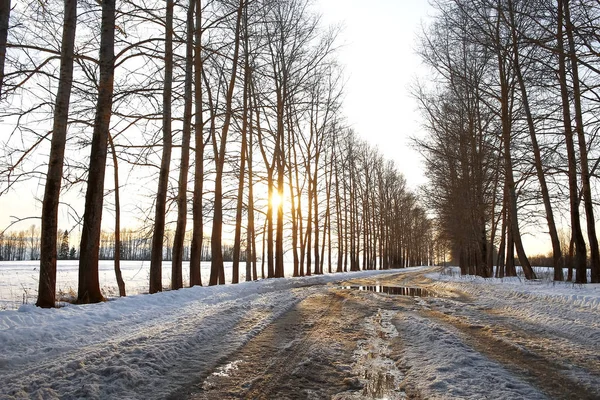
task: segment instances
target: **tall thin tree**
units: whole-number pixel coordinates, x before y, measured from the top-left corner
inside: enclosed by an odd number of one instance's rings
[[[165,73],[163,85],[162,140],[162,155],[155,204],[154,228],[152,242],[150,268],[149,291],[151,293],[162,291],[162,268],[164,235],[165,231],[166,208],[168,185],[172,148],[172,129],[171,125],[172,111],[171,105],[172,99],[173,64],[173,14],[174,0],[166,0],[165,29],[165,35],[164,66]]]
[[[65,151],[70,99],[73,77],[73,70],[74,50],[77,20],[77,0],[65,0],[64,11],[64,20],[61,47],[61,55],[60,78],[58,84],[55,106],[50,155],[42,208],[42,218],[40,260],[40,271],[37,306],[42,307],[54,307],[55,303],[57,248],[58,210]],[[2,0],[3,5],[9,6],[9,2]]]
[[[115,17],[116,11],[115,0],[103,0],[102,5],[101,34],[100,39],[98,96],[96,108],[96,114],[92,139],[91,152],[80,249],[78,297],[77,303],[93,303],[105,300],[100,291],[98,272],[98,254],[99,250],[104,193],[104,184],[107,154],[108,136],[112,111],[114,76]]]

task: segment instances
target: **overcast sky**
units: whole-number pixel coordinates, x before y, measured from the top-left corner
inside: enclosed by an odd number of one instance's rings
[[[378,147],[387,159],[393,159],[406,177],[409,185],[414,188],[425,182],[419,155],[410,146],[410,136],[418,135],[421,128],[416,103],[409,94],[409,87],[420,72],[423,76],[423,66],[415,53],[416,37],[431,10],[427,0],[404,1],[400,0],[316,0],[316,6],[322,14],[324,24],[341,24],[343,28],[338,41],[344,45],[340,48],[338,58],[345,69],[346,85],[344,107],[344,113],[352,127],[365,139]]]
[[[426,181],[420,156],[410,145],[410,137],[424,135],[416,102],[410,95],[410,87],[418,77],[426,82],[428,68],[421,63],[416,51],[418,37],[434,11],[427,0],[322,0],[316,0],[316,5],[322,14],[324,24],[341,23],[344,28],[339,41],[344,45],[339,51],[339,60],[344,65],[347,81],[345,93],[344,112],[349,122],[364,139],[377,146],[387,159],[394,160],[411,188],[415,189]],[[525,226],[523,240],[528,252],[532,254],[550,251],[550,243],[542,225],[536,226]]]

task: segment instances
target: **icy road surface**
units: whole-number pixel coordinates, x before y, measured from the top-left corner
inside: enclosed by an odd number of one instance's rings
[[[15,311],[0,311],[0,398],[195,399],[259,398],[272,399],[361,399],[376,398],[399,399],[600,399],[600,285],[526,283],[519,280],[467,279],[441,273],[435,269],[418,268],[385,272],[371,271],[296,279],[274,279],[215,287],[201,287],[150,295],[138,295],[101,304],[42,310],[26,305]],[[358,285],[408,286],[426,288],[439,297],[414,298],[344,288]]]

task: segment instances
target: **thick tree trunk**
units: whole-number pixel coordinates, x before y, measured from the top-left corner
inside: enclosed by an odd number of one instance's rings
[[[42,209],[41,246],[40,251],[40,269],[37,306],[46,308],[55,306],[56,284],[57,238],[58,222],[58,209],[65,151],[69,106],[73,77],[73,68],[74,48],[77,20],[77,0],[65,0],[65,6],[61,53],[60,79],[56,97],[51,145]],[[0,0],[0,45],[1,69],[0,74],[3,74],[6,37],[8,26],[8,14],[10,10],[10,0]],[[3,75],[0,75],[0,86],[2,82]]]
[[[162,116],[163,144],[160,170],[155,203],[155,208],[154,229],[152,241],[150,269],[149,289],[149,293],[154,293],[162,291],[162,270],[164,235],[165,231],[166,205],[172,148],[171,108],[172,96],[173,66],[173,14],[174,0],[166,0],[166,6],[165,49],[165,65],[164,69],[165,73],[163,87],[163,112]]]
[[[501,87],[501,100],[502,134],[502,139],[504,154],[505,178],[505,182],[508,192],[510,225],[514,242],[519,260],[524,272],[526,279],[536,279],[536,275],[531,266],[523,248],[518,221],[516,193],[511,152],[511,118],[509,112],[510,94],[510,90],[507,78],[507,72],[504,65],[505,61],[505,56],[502,51],[498,50],[498,59]]]
[[[93,303],[105,300],[100,291],[98,272],[98,259],[104,192],[104,184],[106,164],[108,136],[112,111],[114,76],[114,41],[115,19],[115,0],[104,0],[102,4],[102,13],[99,64],[99,87],[95,121],[92,140],[89,172],[85,204],[80,252],[79,270],[78,303]]]
[[[223,194],[222,183],[222,179],[224,167],[227,138],[230,126],[233,110],[232,104],[238,65],[240,41],[241,20],[243,14],[244,0],[240,0],[238,8],[235,28],[234,47],[232,62],[232,69],[225,101],[226,105],[225,117],[221,133],[221,139],[219,148],[217,150],[216,137],[213,137],[213,143],[216,167],[215,182],[215,192],[214,211],[211,241],[211,272],[209,285],[224,284],[224,272],[222,248],[222,240],[223,208],[222,199]]]
[[[564,19],[568,41],[570,62],[573,84],[573,94],[575,117],[575,128],[577,135],[579,148],[583,198],[587,224],[586,224],[590,249],[591,273],[591,283],[600,283],[600,253],[596,231],[596,222],[594,217],[593,202],[591,191],[589,167],[581,101],[581,91],[580,87],[578,61],[576,45],[574,39],[574,27],[570,17],[570,13],[569,0],[563,0],[564,6]]]
[[[534,122],[529,103],[526,85],[521,70],[517,34],[512,6],[512,1],[509,1],[511,25],[514,69],[519,85],[524,109],[531,141],[535,164],[536,172],[540,186],[553,251],[554,269],[554,279],[561,281],[564,279],[562,271],[563,263],[563,258],[555,222],[548,188],[543,168],[541,154],[537,140]]]
[[[585,241],[581,230],[580,219],[578,195],[576,155],[574,145],[573,134],[571,122],[570,99],[567,82],[566,61],[563,36],[564,18],[563,8],[564,0],[558,1],[557,26],[557,46],[559,70],[559,81],[561,93],[566,148],[567,150],[569,191],[571,214],[571,226],[572,234],[575,246],[575,257],[576,283],[587,283],[586,257],[587,258]]]

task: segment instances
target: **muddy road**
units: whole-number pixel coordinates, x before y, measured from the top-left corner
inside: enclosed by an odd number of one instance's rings
[[[234,354],[225,358],[213,369],[200,373],[198,382],[181,395],[190,399],[363,399],[380,398],[393,399],[449,398],[600,399],[600,356],[592,341],[577,342],[577,338],[523,321],[521,313],[512,314],[510,306],[494,308],[474,297],[448,287],[441,288],[418,271],[349,281],[341,284],[329,284],[297,303],[250,340]],[[426,289],[420,293],[389,294],[394,291],[384,287],[405,287]],[[401,294],[419,294],[427,297],[412,296]]]

